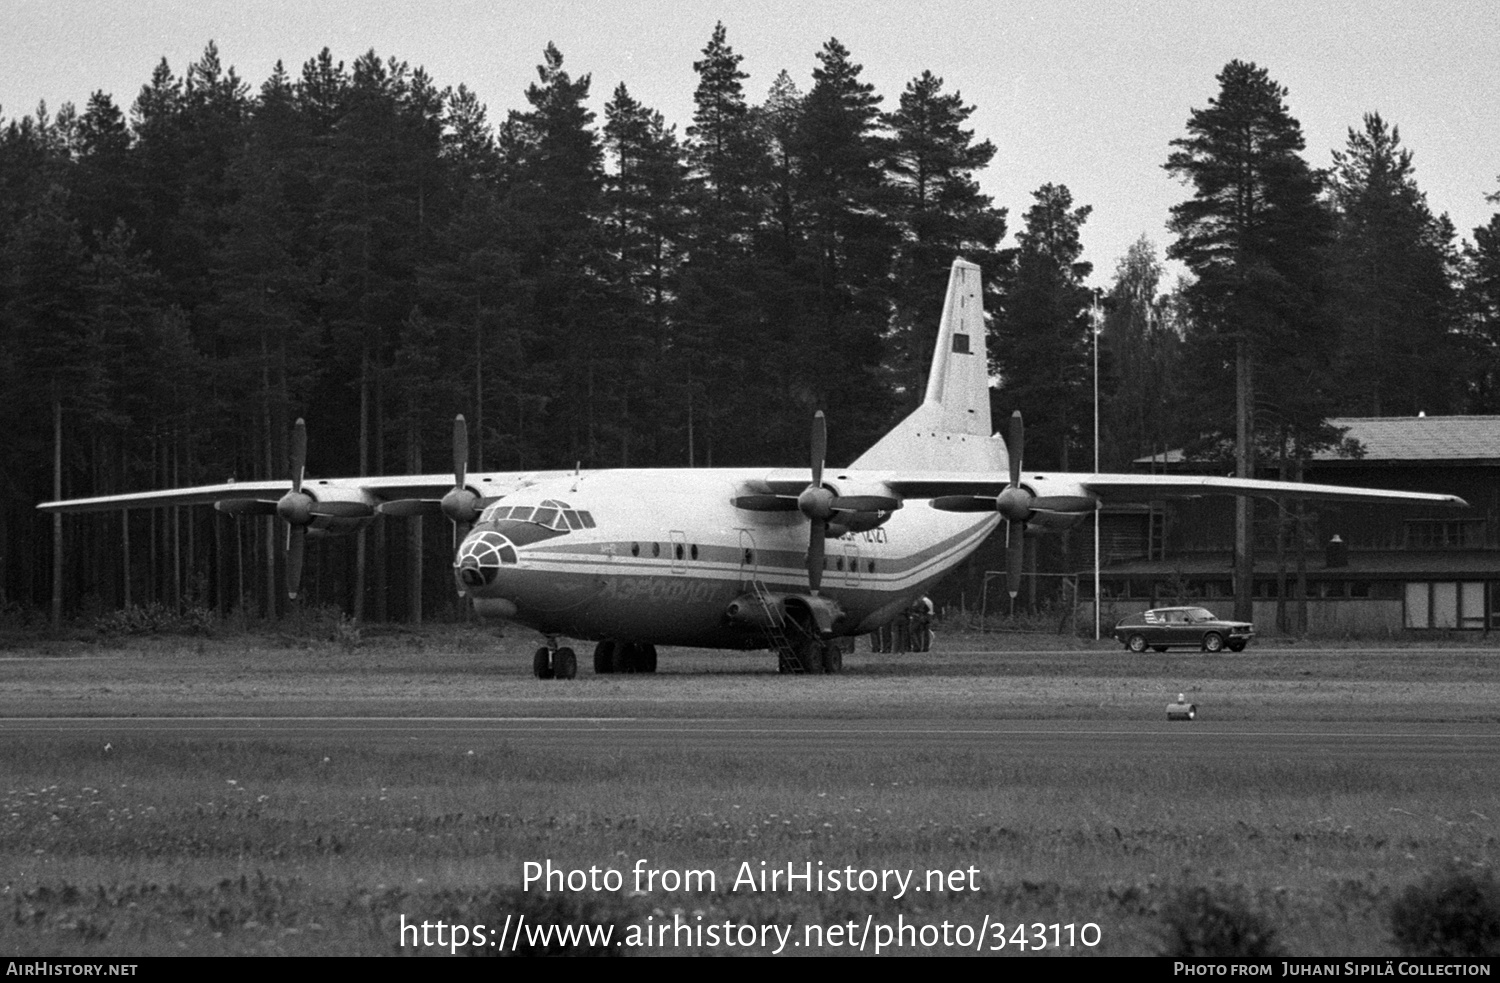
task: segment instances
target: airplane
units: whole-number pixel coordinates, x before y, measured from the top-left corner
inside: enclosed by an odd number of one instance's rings
[[[1024,423],[1018,411],[1009,420],[1009,441],[992,431],[980,267],[961,259],[954,260],[922,404],[845,469],[826,466],[827,422],[821,410],[813,417],[807,468],[634,469],[467,473],[467,433],[463,416],[454,421],[454,474],[305,480],[306,430],[300,419],[294,428],[288,480],[218,485],[42,503],[44,511],[69,512],[207,503],[234,515],[277,514],[288,526],[287,577],[290,596],[298,594],[306,536],[350,533],[381,515],[445,514],[454,524],[456,586],[482,618],[518,623],[544,636],[531,665],[537,678],[574,678],[579,657],[563,640],[594,641],[594,673],[656,672],[657,645],[773,650],[782,673],[818,674],[842,671],[842,639],[875,631],[905,610],[1004,524],[1007,538],[1007,589],[1013,598],[1020,589],[1023,532],[1027,527],[1066,528],[1108,504],[1222,494],[1389,504],[1466,506],[1457,496],[1215,476],[1023,472]]]

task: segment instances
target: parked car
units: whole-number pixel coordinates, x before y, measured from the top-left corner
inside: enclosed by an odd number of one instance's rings
[[[1172,607],[1153,609],[1124,618],[1115,627],[1113,636],[1133,652],[1144,652],[1148,647],[1160,653],[1171,647],[1191,647],[1215,653],[1226,648],[1235,652],[1242,651],[1255,634],[1253,623],[1222,620],[1208,609],[1201,607]]]

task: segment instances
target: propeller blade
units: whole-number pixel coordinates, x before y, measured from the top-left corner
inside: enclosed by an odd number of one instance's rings
[[[453,550],[456,555],[463,541],[468,535],[471,530],[471,525],[466,522],[455,522],[453,525]]]
[[[460,414],[455,417],[453,435],[453,456],[456,487],[462,488],[465,483],[467,465],[469,454],[467,428],[464,416]]]
[[[237,516],[246,515],[273,515],[277,513],[276,502],[257,499],[236,498],[219,500],[214,503],[215,509],[224,513]]]
[[[293,493],[299,493],[305,470],[307,443],[306,425],[304,419],[299,417],[295,423],[291,439],[289,467]]]
[[[900,508],[902,504],[901,500],[893,497],[870,495],[862,496],[843,496],[835,497],[832,502],[832,508],[839,511],[862,512],[892,512]]]
[[[407,499],[384,502],[376,506],[376,511],[383,515],[399,517],[407,517],[423,515],[442,515],[442,508],[440,500],[431,500]]]
[[[812,431],[812,486],[822,486],[821,478],[826,457],[827,435],[825,414],[820,410],[815,413]]]
[[[1017,522],[1007,522],[1007,591],[1012,601],[1018,596],[1021,587],[1022,571],[1024,555],[1024,538],[1022,524]]]
[[[286,561],[287,567],[287,580],[288,598],[296,600],[299,594],[305,551],[306,527],[298,525],[288,526],[288,545]]]
[[[780,496],[772,494],[753,494],[735,497],[731,503],[736,507],[746,511],[769,512],[794,511],[798,509],[798,502],[796,498],[788,496]]]
[[[1010,471],[1010,487],[1018,487],[1020,483],[1022,464],[1024,453],[1024,425],[1021,412],[1016,409],[1010,418],[1009,437],[1008,443]]]
[[[820,587],[825,560],[826,546],[826,522],[822,520],[812,520],[811,525],[811,532],[808,555],[808,566],[809,586],[813,595],[817,595]]]

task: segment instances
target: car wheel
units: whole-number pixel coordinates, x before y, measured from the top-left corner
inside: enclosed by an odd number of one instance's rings
[[[1222,650],[1224,645],[1223,637],[1215,632],[1210,632],[1203,637],[1202,647],[1205,652],[1216,653]]]
[[[1147,642],[1144,636],[1137,633],[1131,635],[1127,638],[1126,645],[1130,652],[1141,653],[1145,651],[1147,647]]]

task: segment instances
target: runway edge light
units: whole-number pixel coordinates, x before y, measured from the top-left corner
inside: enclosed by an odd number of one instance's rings
[[[1185,702],[1185,694],[1179,693],[1177,702],[1167,704],[1167,717],[1169,721],[1193,721],[1196,717],[1196,705]]]

